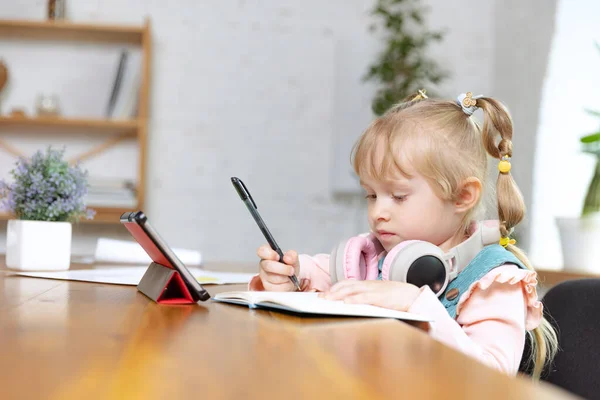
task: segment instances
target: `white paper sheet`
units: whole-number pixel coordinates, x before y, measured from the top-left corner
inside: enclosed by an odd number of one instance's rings
[[[94,256],[95,261],[101,263],[118,263],[140,264],[149,263],[152,261],[146,252],[137,242],[124,240],[120,240],[108,238],[98,238]],[[187,266],[194,265],[201,265],[201,253],[198,251],[185,249],[171,248],[177,257]]]
[[[114,284],[130,285],[137,286],[148,266],[133,267],[129,266],[118,267],[112,266],[109,268],[101,266],[93,269],[72,270],[53,272],[12,272],[15,275],[40,278],[81,281]],[[192,274],[198,281],[201,285],[216,284],[247,284],[255,274],[247,273],[217,272],[204,270],[196,268],[188,268]]]

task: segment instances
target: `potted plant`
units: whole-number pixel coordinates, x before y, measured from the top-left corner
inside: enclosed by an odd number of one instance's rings
[[[600,272],[600,131],[581,138],[582,151],[593,155],[596,159],[595,172],[589,184],[583,205],[580,218],[573,218],[561,217],[556,219],[559,231],[563,255],[564,269],[587,270],[595,273]],[[594,111],[588,111],[594,115],[600,117],[600,112]]]
[[[428,31],[425,26],[424,8],[418,4],[419,0],[377,0],[371,13],[380,19],[385,31],[384,35],[385,47],[376,60],[369,68],[364,78],[367,81],[372,80],[377,82],[380,86],[372,102],[372,110],[377,115],[381,115],[391,107],[413,93],[433,85],[437,85],[447,77],[447,73],[441,70],[435,61],[427,56],[426,50],[430,43],[442,40],[443,34],[437,31]],[[371,26],[371,31],[377,31],[377,24]]]
[[[72,223],[83,217],[91,220],[95,212],[85,208],[84,198],[87,193],[87,171],[83,171],[79,165],[71,166],[63,158],[64,150],[55,150],[48,146],[46,153],[38,151],[30,159],[18,158],[16,166],[10,173],[14,180],[11,184],[0,180],[0,191],[2,195],[2,206],[16,217],[7,222],[6,263],[8,268],[19,270],[67,270],[70,265],[72,230]]]

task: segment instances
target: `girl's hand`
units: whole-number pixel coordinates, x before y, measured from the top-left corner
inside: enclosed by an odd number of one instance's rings
[[[287,251],[284,255],[283,262],[278,261],[280,256],[266,244],[257,249],[257,255],[261,258],[259,276],[266,291],[295,291],[296,287],[290,279],[290,276],[299,272],[299,261],[297,252],[293,251]],[[306,288],[308,281],[304,280],[300,282],[302,290]]]
[[[347,303],[356,303],[367,304],[400,311],[407,311],[420,293],[420,289],[414,285],[402,282],[388,281],[379,281],[371,280],[367,281],[351,280],[344,280],[333,285],[328,292],[319,293],[319,297],[331,300],[342,300]]]

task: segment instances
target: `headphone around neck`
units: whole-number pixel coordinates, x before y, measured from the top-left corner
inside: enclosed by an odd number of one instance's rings
[[[375,280],[379,277],[379,260],[384,257],[381,273],[382,280],[387,280],[411,283],[419,287],[428,285],[437,296],[443,294],[447,286],[473,259],[486,245],[497,243],[500,238],[499,226],[498,221],[492,220],[472,223],[469,230],[470,237],[446,253],[436,245],[425,241],[411,240],[402,242],[397,245],[386,254],[382,246],[372,233],[358,236],[342,241],[333,249],[330,259],[330,275],[332,284],[342,279]]]

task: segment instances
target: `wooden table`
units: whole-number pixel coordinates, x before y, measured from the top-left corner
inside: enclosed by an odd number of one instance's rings
[[[569,280],[585,279],[596,278],[600,278],[600,275],[591,272],[580,270],[582,271],[572,270],[562,270],[540,269],[536,269],[538,276],[539,284],[547,288],[549,288],[559,283]]]
[[[0,271],[0,390],[2,399],[180,399],[313,398],[340,399],[373,398],[551,399],[572,398],[566,392],[546,384],[535,385],[523,377],[508,377],[482,365],[432,339],[422,330],[400,321],[379,319],[309,318],[231,305],[208,302],[190,306],[167,306],[154,304],[132,286],[109,285],[9,276]],[[207,286],[210,293],[243,288],[239,286]]]

